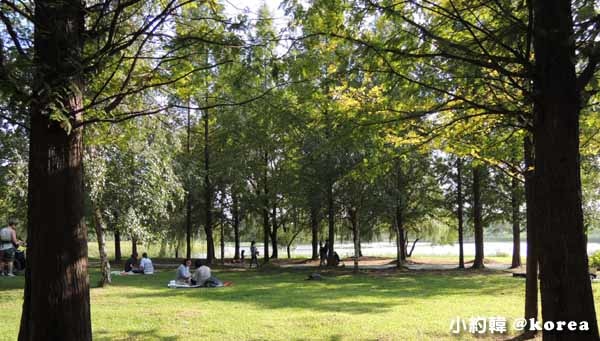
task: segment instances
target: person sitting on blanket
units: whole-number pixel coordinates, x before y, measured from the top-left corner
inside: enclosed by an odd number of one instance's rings
[[[180,284],[190,284],[191,280],[191,275],[189,267],[191,266],[191,260],[189,259],[185,259],[182,263],[177,269],[176,282]]]
[[[136,268],[138,254],[134,252],[135,253],[132,253],[130,258],[126,261],[124,269],[124,272],[130,272],[139,273],[139,272]]]
[[[151,260],[148,257],[147,253],[143,252],[142,258],[140,262],[139,269],[140,273],[145,274],[153,274],[154,272],[153,264]]]
[[[208,287],[220,287],[224,284],[218,279],[212,276],[211,275],[211,269],[207,266],[200,260],[196,260],[195,265],[197,267],[192,277],[191,282],[192,285],[198,285]]]

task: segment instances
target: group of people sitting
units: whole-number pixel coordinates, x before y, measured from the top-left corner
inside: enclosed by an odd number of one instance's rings
[[[180,284],[196,286],[209,287],[220,287],[224,286],[224,283],[215,277],[212,276],[210,267],[209,267],[200,260],[195,260],[195,266],[196,268],[193,274],[190,271],[190,267],[192,263],[191,259],[185,259],[181,265],[177,269],[176,279],[176,283]]]
[[[148,257],[147,253],[144,252],[141,259],[138,265],[138,254],[134,252],[129,259],[125,262],[124,271],[125,273],[129,273],[146,274],[146,275],[154,273],[154,267],[152,261]]]

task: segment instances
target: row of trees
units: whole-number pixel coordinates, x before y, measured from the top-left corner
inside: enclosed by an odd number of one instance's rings
[[[474,267],[483,267],[483,227],[494,221],[511,221],[517,247],[523,211],[526,215],[528,254],[526,317],[537,317],[537,263],[540,267],[543,319],[585,321],[591,325],[590,340],[599,338],[585,255],[585,230],[595,222],[598,121],[594,116],[597,61],[597,20],[593,4],[585,1],[419,1],[395,3],[384,1],[314,1],[309,4],[289,0],[281,4],[291,19],[285,31],[276,33],[265,6],[253,26],[247,18],[225,18],[223,6],[215,1],[99,1],[86,4],[76,0],[19,2],[1,1],[0,90],[3,160],[3,205],[10,214],[22,215],[27,224],[29,260],[20,338],[91,339],[87,266],[87,221],[93,222],[105,269],[104,234],[109,228],[117,241],[125,233],[133,242],[155,240],[179,242],[185,239],[187,257],[191,256],[191,241],[200,225],[207,240],[207,260],[215,260],[215,239],[223,244],[230,229],[238,251],[241,234],[263,239],[265,261],[277,255],[280,240],[289,245],[299,236],[311,239],[316,258],[319,239],[328,239],[331,258],[339,236],[351,235],[359,256],[360,242],[381,234],[396,236],[399,265],[407,255],[408,231],[413,239],[424,236],[456,237],[462,245],[466,227],[472,225],[477,246]],[[583,178],[586,205],[580,199]],[[516,248],[512,265],[521,262]],[[460,265],[465,265],[461,246]]]

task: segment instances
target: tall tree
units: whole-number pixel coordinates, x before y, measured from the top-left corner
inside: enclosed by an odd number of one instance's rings
[[[542,318],[547,321],[584,321],[589,324],[589,332],[576,334],[578,340],[598,340],[599,336],[593,296],[589,277],[582,209],[579,146],[579,115],[581,107],[581,92],[595,71],[598,57],[591,55],[582,76],[577,77],[574,64],[575,46],[571,0],[553,0],[547,1],[533,0],[535,69],[534,86],[535,101],[534,140],[535,166],[535,221],[539,231],[540,286],[542,303]],[[544,330],[544,340],[561,340],[573,337],[570,333],[554,333]]]

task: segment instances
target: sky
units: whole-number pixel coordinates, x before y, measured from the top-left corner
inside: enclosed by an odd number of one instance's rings
[[[285,26],[287,22],[287,19],[283,11],[278,8],[281,1],[279,0],[222,0],[225,6],[225,11],[228,16],[235,16],[238,14],[245,14],[249,16],[249,18],[254,19],[257,17],[259,8],[265,3],[266,3],[272,15],[273,22],[277,30]]]

